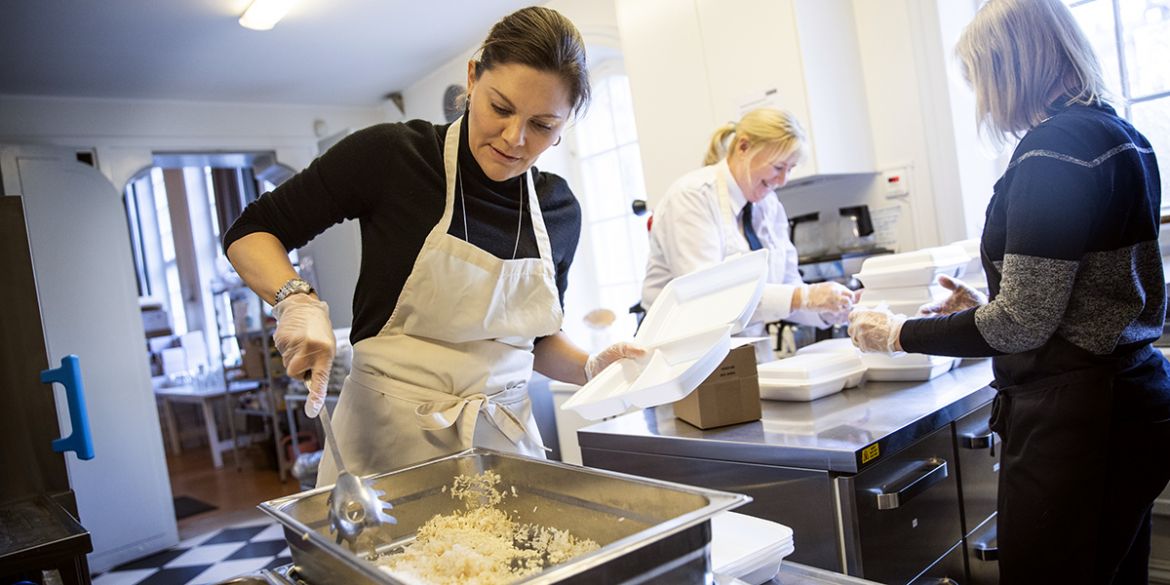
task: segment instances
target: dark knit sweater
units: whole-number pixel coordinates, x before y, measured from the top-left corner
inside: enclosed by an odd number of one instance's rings
[[[288,250],[299,248],[329,227],[349,218],[360,221],[362,247],[361,262],[353,302],[352,344],[377,334],[388,320],[425,239],[441,217],[446,197],[443,146],[448,127],[415,120],[403,123],[374,125],[348,136],[311,163],[309,167],[248,206],[224,236],[224,250],[241,237],[258,231],[274,234]],[[459,151],[459,168],[465,196],[468,228],[466,239],[458,185],[450,234],[468,241],[500,258],[512,259],[520,211],[523,176],[495,183],[483,173],[467,146],[467,123],[463,123]],[[562,177],[538,171],[534,179],[540,206],[549,235],[562,303],[581,228],[581,210],[578,202]],[[533,258],[539,255],[527,203],[525,184],[523,217],[517,258]]]
[[[1150,142],[1109,107],[1072,106],[1061,109],[1026,134],[1014,152],[1006,172],[996,184],[988,207],[981,245],[982,262],[988,278],[991,301],[985,306],[944,317],[906,321],[899,338],[905,351],[956,356],[999,356],[994,361],[997,380],[1001,386],[1028,382],[1054,374],[1105,363],[1144,347],[1160,336],[1167,304],[1158,239],[1161,197],[1159,171]]]

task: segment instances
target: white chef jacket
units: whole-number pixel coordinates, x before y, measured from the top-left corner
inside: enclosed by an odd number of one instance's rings
[[[654,210],[646,275],[643,284],[642,303],[648,310],[669,280],[720,263],[726,258],[751,251],[742,230],[742,212],[748,202],[731,174],[725,158],[718,163],[692,171],[674,182]],[[791,302],[795,289],[802,284],[798,269],[798,254],[788,235],[788,218],[779,197],[773,195],[753,204],[752,225],[763,246],[769,250],[769,275],[759,304],[743,334],[747,336],[763,335],[764,324],[782,319],[819,327],[829,326],[814,311],[792,311]],[[716,183],[717,174],[721,175],[727,187],[736,230],[727,230],[720,205]]]

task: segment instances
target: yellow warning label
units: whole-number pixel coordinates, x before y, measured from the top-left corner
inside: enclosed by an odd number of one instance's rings
[[[861,453],[861,463],[863,464],[880,457],[880,449],[879,444],[875,443],[863,449]]]

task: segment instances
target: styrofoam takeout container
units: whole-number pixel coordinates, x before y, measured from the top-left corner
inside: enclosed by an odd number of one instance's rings
[[[857,353],[837,352],[800,354],[758,366],[761,398],[771,400],[798,401],[811,401],[861,384],[866,374],[866,367]]]
[[[854,275],[867,289],[900,288],[931,285],[939,275],[957,277],[967,265],[971,258],[961,246],[949,245],[896,254],[872,256],[863,261],[861,272]]]
[[[612,364],[586,384],[560,407],[574,410],[584,418],[595,420],[620,414],[631,408],[647,408],[676,401],[686,396],[717,368],[730,351],[730,337],[745,327],[759,302],[768,268],[768,250],[760,250],[725,261],[718,265],[677,278],[666,285],[647,313],[634,343],[648,350],[648,356],[639,360],[623,359]]]
[[[815,353],[843,353],[861,356],[860,350],[854,346],[850,338],[844,337],[823,340],[806,346],[801,348],[796,351],[796,355],[801,355]]]
[[[865,306],[872,306],[882,303],[891,305],[897,303],[910,303],[915,302],[921,304],[944,300],[950,295],[950,291],[937,284],[936,285],[878,289],[864,288],[861,292],[861,297],[858,304]]]
[[[718,585],[730,584],[736,580],[753,585],[760,585],[773,579],[781,567],[783,558],[794,552],[794,532],[790,527],[774,522],[734,512],[724,512],[711,517],[711,567]]]
[[[872,381],[924,381],[932,379],[951,370],[962,359],[952,357],[907,353],[892,355],[880,353],[862,353],[861,358],[867,369],[868,379]]]
[[[965,280],[983,272],[981,253],[981,240],[977,238],[954,242],[951,246],[956,246],[962,249],[968,255],[969,259],[959,277]]]

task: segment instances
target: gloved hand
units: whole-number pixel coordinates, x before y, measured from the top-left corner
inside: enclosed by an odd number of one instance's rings
[[[647,350],[637,345],[627,342],[618,342],[590,356],[585,365],[585,375],[587,382],[601,372],[612,363],[623,358],[639,359],[647,355]]]
[[[823,312],[818,315],[825,323],[831,326],[844,325],[848,323],[850,312],[849,310],[841,310],[843,311],[827,312]]]
[[[849,308],[840,311],[824,312],[819,313],[819,317],[826,323],[831,326],[844,325],[848,323],[850,313],[854,304],[859,302],[862,290],[852,291],[850,304]]]
[[[289,376],[300,380],[311,373],[311,379],[307,381],[309,396],[305,406],[305,414],[311,418],[316,417],[324,405],[327,388],[336,347],[336,341],[329,317],[327,304],[306,294],[293,294],[273,307],[273,314],[277,320],[277,326],[273,336],[276,347],[280,353]]]
[[[793,310],[806,310],[824,313],[832,313],[850,310],[855,302],[855,294],[845,286],[834,282],[824,282],[808,285],[803,285],[794,296]]]
[[[903,324],[908,318],[903,315],[896,315],[883,307],[874,309],[854,309],[850,315],[848,331],[854,345],[864,352],[874,352],[897,353],[902,351],[899,337]]]
[[[981,306],[989,302],[985,295],[962,281],[941,274],[937,280],[938,284],[951,291],[950,295],[942,301],[922,305],[917,312],[919,317],[937,317]]]

